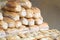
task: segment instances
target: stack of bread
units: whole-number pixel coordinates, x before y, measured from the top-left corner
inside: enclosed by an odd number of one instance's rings
[[[8,0],[5,5],[1,8],[0,17],[0,40],[60,40],[60,32],[59,31],[55,29],[49,30],[49,27],[47,23],[43,22],[43,17],[41,16],[41,12],[39,8],[35,7],[32,7],[32,3],[28,0]]]

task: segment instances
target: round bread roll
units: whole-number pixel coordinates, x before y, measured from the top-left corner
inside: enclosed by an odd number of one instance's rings
[[[0,40],[6,40],[6,38],[0,38]]]
[[[1,9],[4,11],[16,12],[20,12],[21,10],[21,6],[19,5],[17,5],[16,8],[13,8],[5,6]]]
[[[48,30],[49,30],[49,27],[47,23],[43,23],[39,26],[40,30],[45,30],[43,31]]]
[[[37,19],[35,19],[36,26],[37,25],[39,25],[43,23],[43,20],[39,18]]]
[[[7,16],[11,18],[15,21],[19,20],[20,18],[18,17],[20,17],[17,13],[5,11],[4,14],[4,16]]]
[[[4,30],[2,29],[0,29],[0,38],[2,38],[6,37],[6,34]]]
[[[35,24],[35,23],[34,19],[28,19],[28,25],[31,26]]]
[[[34,25],[29,27],[30,28],[30,32],[35,32],[39,31],[39,27],[37,25]]]
[[[21,21],[23,25],[28,25],[28,19],[24,18],[22,18]]]
[[[18,5],[20,4],[14,1],[8,1],[6,4],[7,7],[16,8],[17,4]]]
[[[12,28],[8,28],[6,31],[7,35],[11,34],[12,35],[18,35],[19,30],[15,28],[10,29]]]
[[[0,13],[0,20],[3,20],[3,16],[1,12]]]
[[[21,40],[21,38],[19,36],[15,35],[8,35],[7,38],[7,40]]]
[[[31,8],[32,6],[31,2],[28,0],[20,0],[20,5],[24,7],[25,8]]]
[[[27,14],[25,9],[23,7],[21,11],[19,14],[21,17],[26,17]]]
[[[26,18],[32,18],[33,17],[33,13],[32,9],[27,9],[26,11],[27,13]]]
[[[4,17],[4,21],[8,23],[8,27],[12,28],[15,27],[15,21],[8,17]]]
[[[34,16],[32,17],[37,18],[41,17],[41,13],[40,9],[36,7],[32,7],[32,8],[34,15]]]
[[[0,28],[7,29],[8,27],[8,23],[4,21],[0,21]]]
[[[18,21],[16,21],[16,28],[18,28],[22,26],[22,24],[20,20]]]

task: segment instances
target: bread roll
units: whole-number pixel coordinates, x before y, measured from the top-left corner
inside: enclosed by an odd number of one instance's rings
[[[9,35],[8,37],[7,35],[7,40],[21,40],[21,38],[19,36],[15,35]]]
[[[29,32],[29,28],[25,27],[22,27],[19,29],[20,33],[24,34]]]
[[[19,16],[20,17],[17,13],[5,11],[4,14],[4,16],[7,16],[11,18],[16,21],[19,20]]]
[[[0,21],[0,28],[7,29],[8,27],[8,23],[4,21]]]
[[[2,29],[0,29],[0,38],[2,38],[6,37],[6,34],[4,30]]]
[[[35,19],[35,23],[38,25],[42,24],[43,22],[43,20],[39,18],[37,19]]]
[[[24,38],[28,36],[26,34],[30,33],[29,32],[29,28],[25,27],[23,27],[19,29],[19,36]]]
[[[8,0],[8,2],[6,4],[7,7],[16,8],[17,4],[18,5],[20,4],[14,1],[10,1]]]
[[[29,27],[30,28],[30,32],[35,32],[39,31],[39,27],[37,25],[34,25]]]
[[[19,30],[15,28],[10,29],[12,28],[8,28],[6,31],[7,34],[10,35],[8,34],[14,35],[18,35]]]
[[[0,15],[0,20],[3,20],[3,16],[1,12]]]
[[[12,28],[15,27],[15,21],[8,17],[4,17],[4,21],[8,23],[8,27]]]
[[[28,0],[20,0],[20,5],[24,7],[25,8],[31,8],[32,6],[31,2]]]
[[[16,28],[18,28],[22,26],[22,24],[20,20],[18,21],[16,21]]]
[[[23,25],[28,25],[28,20],[26,18],[22,18],[21,21]]]
[[[34,15],[34,16],[32,17],[37,18],[41,17],[41,13],[40,9],[36,7],[32,7],[32,8]]]
[[[19,14],[21,17],[26,17],[27,14],[25,9],[23,7],[21,11]]]
[[[35,23],[34,19],[28,19],[28,25],[30,26],[35,24]]]
[[[5,6],[1,9],[4,11],[8,11],[13,12],[20,12],[21,10],[21,6],[19,5],[17,5],[16,8],[12,8]]]
[[[32,18],[33,17],[33,13],[32,9],[27,9],[26,11],[27,13],[26,18]]]
[[[49,30],[49,27],[47,23],[44,23],[39,26],[40,30],[45,30],[43,31],[48,30]]]
[[[6,40],[6,38],[0,38],[0,40]]]

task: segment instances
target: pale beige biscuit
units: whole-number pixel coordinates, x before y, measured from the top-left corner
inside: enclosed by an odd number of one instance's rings
[[[22,17],[26,17],[27,14],[25,9],[23,7],[19,14],[21,18]]]
[[[6,31],[7,34],[10,35],[8,34],[14,35],[18,35],[19,30],[15,28],[10,29],[12,28],[8,28]]]
[[[10,18],[6,17],[4,17],[4,21],[8,23],[8,27],[12,28],[15,27],[15,21]]]
[[[4,21],[0,21],[0,28],[7,29],[8,27],[8,23]]]
[[[26,11],[27,13],[26,18],[32,18],[33,17],[33,13],[32,9],[27,9]]]
[[[15,35],[8,35],[7,38],[7,40],[21,40],[21,38],[19,36]]]
[[[3,15],[0,11],[0,20],[3,20]]]
[[[16,28],[18,28],[22,26],[22,24],[20,20],[15,22],[17,23],[15,24],[16,26]]]
[[[34,16],[32,17],[37,18],[41,17],[41,13],[40,9],[36,7],[32,7],[32,8],[34,15]]]
[[[45,32],[45,30],[49,30],[49,27],[47,23],[41,23],[43,24],[39,25],[40,30],[44,30]]]
[[[28,25],[31,26],[35,24],[35,23],[34,19],[30,18],[32,19],[28,19]]]
[[[30,28],[30,32],[34,32],[39,31],[39,27],[37,25],[34,25],[29,27]]]
[[[6,40],[6,38],[0,38],[0,40]]]
[[[39,40],[53,40],[55,39],[48,37],[44,37],[46,38],[42,38]]]
[[[22,18],[21,21],[23,25],[28,25],[28,19],[24,18]]]
[[[0,38],[6,37],[6,34],[4,30],[2,29],[0,29]]]
[[[60,36],[59,35],[56,39],[56,40],[60,40]]]
[[[42,24],[43,22],[43,20],[39,18],[37,19],[35,19],[35,23],[38,25]]]
[[[20,0],[20,5],[24,7],[25,8],[31,8],[32,6],[31,2],[28,0]]]
[[[22,27],[18,30],[21,32],[18,32],[24,34],[29,32],[29,28],[25,27]]]
[[[28,38],[24,38],[21,40],[35,40],[35,38],[31,37],[26,37]]]
[[[52,29],[51,31],[50,29],[50,34],[54,39],[58,37],[60,34],[60,32],[58,30],[54,29]]]
[[[20,19],[19,17],[21,17],[17,14],[19,13],[11,12],[6,11],[3,13],[5,17],[6,16],[7,16],[11,18],[16,21]]]
[[[38,32],[35,34],[35,38],[38,39],[45,37],[42,32]]]
[[[29,28],[25,27],[21,27],[19,30],[19,36],[24,38],[28,36],[26,34],[30,33],[29,32]]]

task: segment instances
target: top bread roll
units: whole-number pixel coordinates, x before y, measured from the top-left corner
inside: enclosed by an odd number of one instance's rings
[[[5,10],[15,12],[20,12],[21,10],[21,5],[19,3],[13,2],[7,2],[5,6],[5,7],[2,8],[2,10]]]
[[[32,7],[32,8],[34,15],[34,16],[32,17],[37,18],[41,17],[41,13],[40,9],[36,7]]]
[[[31,2],[28,0],[20,0],[20,5],[24,7],[25,8],[31,8],[32,6]]]

